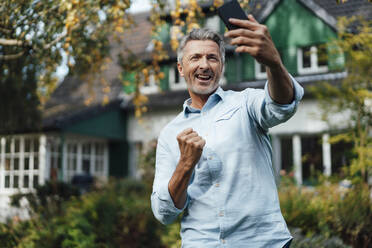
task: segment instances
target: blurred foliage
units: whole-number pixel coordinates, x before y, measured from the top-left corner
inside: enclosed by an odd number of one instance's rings
[[[145,184],[149,192],[151,192],[155,173],[156,152],[157,140],[152,140],[145,145],[142,149],[139,158],[139,168],[140,176],[142,180]],[[183,216],[179,216],[176,221],[171,224],[164,227],[164,231],[161,237],[161,239],[164,245],[169,248],[174,248],[181,247],[180,226],[180,221]]]
[[[40,69],[38,63],[34,58],[28,57],[23,57],[16,60],[8,61],[4,61],[0,59],[0,97],[2,104],[0,104],[0,114],[1,118],[0,125],[0,133],[12,133],[16,131],[21,131],[25,132],[30,131],[36,131],[40,130],[41,120],[41,115],[39,109],[39,99],[36,93],[37,84],[36,71]]]
[[[346,188],[338,184],[332,184],[325,181],[318,186],[314,187],[299,187],[292,183],[288,180],[284,179],[285,183],[280,186],[279,191],[279,195],[282,213],[289,227],[299,228],[306,238],[315,238],[320,240],[325,239],[325,240],[337,237],[343,240],[345,244],[353,245],[351,247],[369,247],[372,243],[372,238],[370,234],[372,231],[372,200],[370,196],[370,191],[367,184],[360,183],[354,185],[350,188]],[[316,248],[321,246],[312,246]]]
[[[39,248],[46,247],[118,247],[165,247],[161,240],[161,235],[164,230],[163,226],[153,217],[149,201],[150,195],[145,185],[139,181],[123,180],[112,182],[100,189],[97,189],[78,197],[69,185],[49,183],[42,188],[37,189],[33,197],[39,203],[35,210],[30,212],[32,218],[24,221],[14,220],[6,224],[0,224],[0,247],[35,247]],[[13,202],[17,204],[22,197],[18,195]],[[49,214],[44,214],[44,211],[49,211]],[[55,204],[61,207],[54,208]],[[47,198],[47,203],[43,202]]]
[[[291,248],[311,248],[315,247],[320,248],[350,248],[350,246],[344,244],[340,238],[336,237],[327,237],[321,234],[316,234],[308,237],[304,235],[301,233],[301,229],[297,228],[294,228],[291,232],[292,236],[294,237],[292,242],[291,244]]]
[[[65,62],[68,66],[70,74],[89,75],[93,76],[101,71],[103,64],[108,62],[109,48],[109,39],[113,34],[122,32],[132,24],[131,17],[126,11],[130,6],[130,0],[121,0],[103,1],[97,0],[87,1],[75,0],[71,1],[59,0],[28,0],[24,1],[8,0],[2,0],[0,7],[0,98],[3,103],[0,108],[0,114],[4,121],[0,122],[0,132],[11,133],[17,131],[37,131],[41,121],[40,117],[39,108],[47,99],[56,86],[58,79],[55,73],[58,66]]]
[[[27,206],[28,211],[31,216],[39,215],[43,219],[47,219],[51,218],[55,215],[63,215],[64,211],[63,204],[68,200],[73,197],[78,197],[80,194],[78,189],[69,184],[61,182],[57,182],[48,181],[44,185],[40,185],[36,187],[35,192],[13,194],[11,197],[11,206],[18,207],[18,208],[23,207],[22,202],[25,198],[28,203]]]
[[[352,161],[346,172],[354,181],[362,180],[367,181],[368,173],[372,173],[372,138],[371,133],[372,115],[372,22],[359,17],[344,18],[339,18],[338,25],[338,38],[330,43],[331,52],[336,53],[344,53],[346,57],[345,66],[347,73],[347,77],[338,85],[333,85],[327,82],[322,83],[310,89],[317,99],[322,110],[322,119],[328,122],[331,129],[340,131],[330,139],[330,143],[345,142],[353,142],[353,151],[356,156]],[[335,114],[341,115],[343,120],[336,123],[332,120]]]

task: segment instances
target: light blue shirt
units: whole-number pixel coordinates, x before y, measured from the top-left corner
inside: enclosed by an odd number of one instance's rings
[[[203,247],[260,248],[258,247],[281,248],[292,238],[281,213],[271,158],[272,155],[268,129],[287,120],[295,113],[297,105],[303,95],[303,88],[291,77],[294,88],[294,101],[289,104],[276,104],[269,95],[266,83],[264,90],[248,88],[241,92],[225,91],[220,87],[208,99],[202,110],[193,109],[190,105],[191,99],[186,100],[183,111],[161,131],[158,141],[156,156],[156,169],[151,200],[153,213],[158,220],[164,224],[172,223],[180,213],[184,211],[181,224],[182,247],[188,248]],[[195,168],[187,189],[187,200],[183,209],[176,208],[168,191],[168,184],[179,161],[180,153],[176,136],[185,129],[191,127],[207,141],[201,157]]]

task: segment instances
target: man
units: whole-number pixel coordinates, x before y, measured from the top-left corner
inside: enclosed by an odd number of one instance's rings
[[[154,216],[164,224],[172,223],[180,213],[184,211],[181,224],[182,247],[279,247],[288,247],[292,238],[281,214],[271,161],[271,148],[268,133],[269,128],[285,121],[293,115],[297,105],[303,94],[303,89],[287,72],[273,43],[267,28],[256,21],[250,14],[247,20],[230,19],[230,22],[240,27],[224,34],[231,39],[231,44],[237,45],[236,52],[246,52],[266,66],[268,79],[265,89],[247,89],[241,92],[223,91],[218,84],[223,72],[224,62],[224,45],[218,34],[205,29],[194,30],[181,40],[178,52],[178,70],[187,82],[190,99],[185,101],[183,111],[161,131],[158,141],[156,160],[156,170],[151,199]]]

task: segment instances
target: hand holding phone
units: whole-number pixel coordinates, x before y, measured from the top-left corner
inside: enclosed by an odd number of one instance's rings
[[[223,21],[228,29],[229,30],[230,30],[241,28],[229,22],[229,18],[233,18],[245,20],[249,20],[246,14],[241,7],[237,0],[233,0],[231,1],[227,2],[217,9],[217,12],[220,17]]]

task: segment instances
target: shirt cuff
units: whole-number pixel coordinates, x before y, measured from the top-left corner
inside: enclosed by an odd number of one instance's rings
[[[187,206],[189,202],[189,197],[187,193],[187,196],[186,201],[182,209],[177,208],[174,203],[169,192],[168,187],[164,187],[159,193],[158,191],[158,197],[161,202],[161,205],[160,212],[165,212],[168,214],[173,214],[177,215],[181,213]]]
[[[265,102],[273,106],[277,109],[285,112],[290,111],[294,109],[298,103],[302,98],[304,94],[304,90],[302,86],[289,74],[293,87],[294,98],[292,102],[288,104],[280,104],[275,102],[271,97],[269,93],[268,86],[268,80],[266,83],[264,88],[265,94]]]

